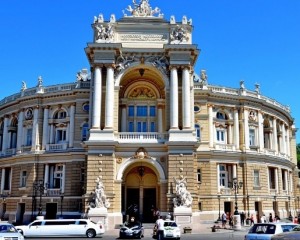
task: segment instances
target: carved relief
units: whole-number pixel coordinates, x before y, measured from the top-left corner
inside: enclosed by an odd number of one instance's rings
[[[130,91],[129,98],[155,98],[155,94],[152,89],[145,87],[137,87],[139,88],[135,88],[131,93]]]
[[[185,27],[178,25],[175,26],[177,27],[172,28],[170,34],[171,45],[172,44],[178,44],[186,42],[189,40],[188,33],[187,29]]]

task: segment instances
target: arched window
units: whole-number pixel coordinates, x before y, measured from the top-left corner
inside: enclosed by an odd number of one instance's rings
[[[61,110],[57,111],[54,115],[54,119],[65,119],[67,117],[67,113],[63,110]]]

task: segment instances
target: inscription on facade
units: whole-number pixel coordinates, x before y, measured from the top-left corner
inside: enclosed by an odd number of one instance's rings
[[[162,42],[167,41],[167,35],[165,34],[120,34],[120,41],[127,42],[138,41],[136,42],[140,41],[144,42],[148,41],[155,42]]]

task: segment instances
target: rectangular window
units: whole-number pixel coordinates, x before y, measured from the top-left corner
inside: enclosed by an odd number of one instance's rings
[[[286,172],[286,170],[282,170],[281,172],[282,178],[282,188],[285,192],[287,189],[286,174],[285,176]]]
[[[148,113],[147,115],[147,106],[137,106],[137,116],[140,117],[147,117]]]
[[[269,183],[270,189],[276,189],[275,180],[275,169],[273,168],[269,168]]]
[[[256,146],[255,135],[255,129],[249,129],[249,145],[252,146]]]
[[[155,117],[156,115],[156,107],[154,106],[150,106],[150,115],[151,117]]]
[[[152,132],[156,132],[155,122],[151,122],[150,125],[151,123],[150,130]]]
[[[137,122],[137,132],[147,132],[147,123],[145,122]]]
[[[4,190],[10,190],[11,173],[11,168],[5,168],[5,172],[4,185]]]
[[[31,146],[32,144],[32,128],[28,128],[30,129],[27,129],[26,136],[26,146]]]
[[[225,134],[224,130],[217,130],[217,141],[221,143],[225,143]]]
[[[134,106],[129,106],[128,109],[128,116],[130,117],[134,117]]]
[[[128,125],[128,131],[130,132],[134,132],[134,123],[133,122],[129,122]]]
[[[254,180],[253,178],[254,183],[254,187],[260,187],[260,174],[259,170],[254,170],[253,174]]]
[[[27,173],[26,171],[21,171],[20,176],[20,186],[21,188],[26,187]]]
[[[63,142],[66,141],[66,130],[62,129],[64,130],[57,130],[57,143]]]
[[[197,179],[198,183],[201,183],[202,182],[201,173],[201,169],[197,169]]]

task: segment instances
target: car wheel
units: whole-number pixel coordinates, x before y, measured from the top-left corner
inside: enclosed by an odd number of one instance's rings
[[[97,235],[96,234],[95,230],[91,229],[90,229],[88,230],[87,230],[86,234],[87,238],[93,238]]]

